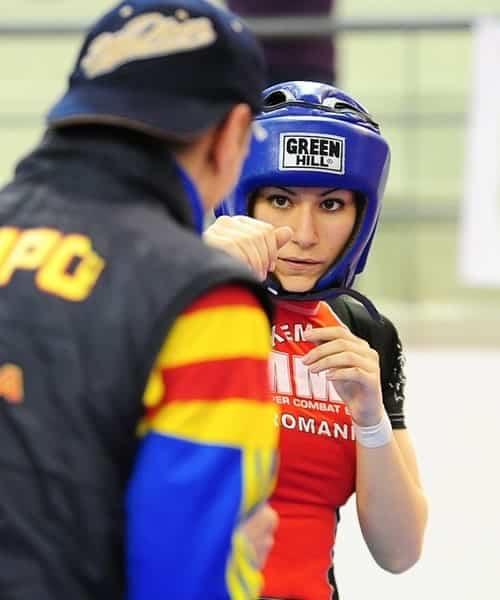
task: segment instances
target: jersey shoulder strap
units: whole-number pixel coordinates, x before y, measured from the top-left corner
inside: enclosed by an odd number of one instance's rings
[[[337,297],[327,302],[338,317],[355,335],[366,340],[371,346],[373,339],[373,320],[364,306],[356,300],[346,295],[341,297]]]

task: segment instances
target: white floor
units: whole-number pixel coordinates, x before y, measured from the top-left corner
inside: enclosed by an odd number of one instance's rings
[[[408,572],[398,576],[387,573],[376,566],[365,547],[356,520],[352,499],[342,512],[336,554],[336,571],[342,600],[480,600],[500,600],[500,413],[500,340],[498,351],[466,350],[407,350],[407,396],[406,407],[407,423],[417,451],[421,473],[430,504],[430,516],[424,554],[419,563]]]

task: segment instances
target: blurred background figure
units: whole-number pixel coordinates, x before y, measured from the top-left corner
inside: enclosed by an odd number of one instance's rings
[[[321,37],[313,36],[299,40],[291,38],[265,39],[263,44],[268,64],[269,84],[292,80],[311,80],[333,84],[336,78],[334,34]],[[329,17],[336,0],[227,0],[228,6],[237,13],[245,17],[312,16]]]

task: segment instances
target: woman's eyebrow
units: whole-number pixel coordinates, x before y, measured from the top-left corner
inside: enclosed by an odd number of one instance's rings
[[[280,190],[282,190],[288,194],[292,194],[290,195],[295,196],[297,195],[297,192],[289,188],[285,187],[281,185],[277,185],[273,187],[277,187]]]
[[[332,188],[325,190],[326,191],[320,193],[320,196],[323,197],[331,193],[340,189],[342,188]]]
[[[283,186],[271,186],[271,187],[282,190],[291,195],[297,196],[296,195],[298,194],[294,190],[287,188]]]

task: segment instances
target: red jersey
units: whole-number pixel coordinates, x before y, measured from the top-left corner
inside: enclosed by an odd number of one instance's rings
[[[337,522],[337,508],[344,504],[354,491],[356,460],[352,420],[346,407],[324,373],[312,374],[302,362],[302,357],[315,345],[304,340],[303,333],[307,328],[343,325],[326,302],[279,302],[272,332],[271,383],[274,401],[280,405],[280,465],[277,485],[270,502],[279,515],[279,524],[275,537],[275,543],[265,566],[263,596],[294,600],[330,600],[332,592],[327,576],[331,562]]]

